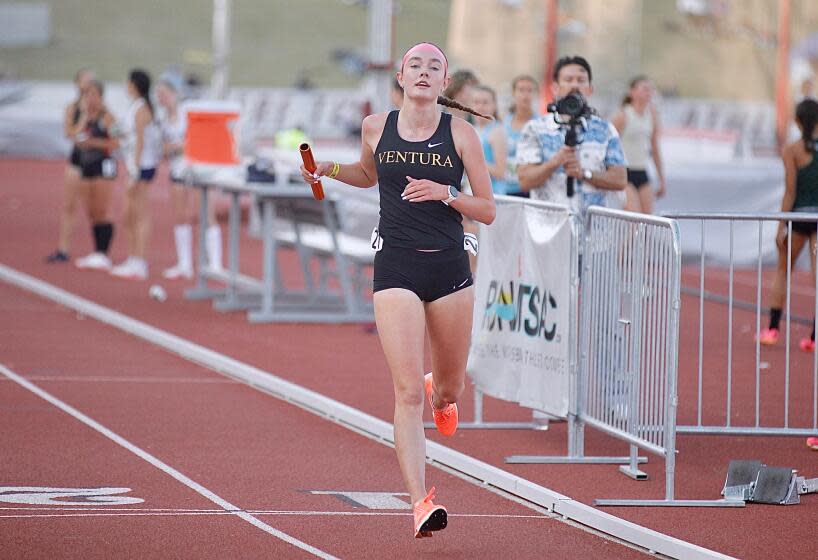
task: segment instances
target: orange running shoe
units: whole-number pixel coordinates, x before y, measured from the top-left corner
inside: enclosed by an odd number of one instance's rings
[[[802,351],[810,353],[814,352],[816,347],[816,342],[810,338],[802,338],[800,342],[799,346]]]
[[[425,374],[425,392],[433,411],[433,419],[438,431],[443,435],[450,436],[454,434],[457,428],[458,422],[458,412],[457,405],[453,403],[448,404],[444,409],[440,410],[434,407],[433,400],[433,382],[432,373]]]
[[[435,498],[435,487],[432,487],[425,498],[413,504],[415,538],[429,537],[433,536],[433,531],[439,531],[445,529],[447,525],[447,511],[444,506],[436,505],[431,501]]]
[[[757,337],[758,342],[763,345],[774,345],[778,342],[779,334],[779,329],[771,328],[763,329]]]
[[[812,449],[816,451],[818,451],[818,437],[808,437],[806,440],[806,445]]]

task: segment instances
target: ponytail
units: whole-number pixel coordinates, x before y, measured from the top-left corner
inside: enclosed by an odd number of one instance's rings
[[[459,110],[464,111],[471,114],[488,120],[494,120],[493,116],[488,116],[480,113],[469,107],[463,105],[454,100],[444,96],[438,96],[437,103],[443,106]]]
[[[796,108],[796,119],[801,128],[802,134],[802,138],[805,148],[809,153],[815,151],[816,143],[814,136],[818,125],[818,102],[811,99],[805,99],[798,104]]]
[[[149,74],[145,71],[140,69],[134,69],[129,74],[129,80],[134,86],[140,98],[144,100],[150,111],[152,121],[155,117],[155,113],[153,105],[150,98],[151,79]]]

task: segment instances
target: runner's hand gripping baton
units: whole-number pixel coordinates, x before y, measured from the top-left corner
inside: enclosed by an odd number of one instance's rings
[[[298,147],[304,164],[305,169],[311,173],[315,173],[316,169],[316,164],[314,160],[311,148],[308,143],[303,143]],[[323,186],[320,180],[315,180],[311,185],[314,197],[317,200],[323,200],[324,198]]]

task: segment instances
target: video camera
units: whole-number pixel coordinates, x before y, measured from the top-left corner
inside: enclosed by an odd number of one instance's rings
[[[554,114],[555,122],[562,127],[567,127],[564,145],[574,147],[582,143],[582,138],[580,134],[580,127],[584,128],[584,120],[596,114],[596,111],[588,105],[583,95],[578,92],[572,92],[567,95],[548,105],[548,111]],[[569,198],[574,196],[574,177],[568,177],[566,184],[566,193]],[[560,120],[562,117],[568,117],[568,120]]]

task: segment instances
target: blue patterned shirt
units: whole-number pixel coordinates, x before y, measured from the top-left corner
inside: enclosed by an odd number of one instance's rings
[[[596,115],[587,119],[587,126],[581,134],[582,142],[577,148],[580,166],[595,173],[601,173],[613,166],[625,166],[626,162],[618,133],[612,124]],[[541,164],[552,158],[564,144],[566,130],[557,124],[551,112],[539,118],[528,122],[524,127],[517,145],[517,165],[530,164]],[[578,208],[583,214],[590,205],[606,206],[606,199],[610,196],[616,196],[616,191],[603,190],[577,180],[575,186],[576,194],[573,201],[569,200],[566,194],[566,173],[561,165],[543,185],[531,191],[531,198],[564,204]]]

